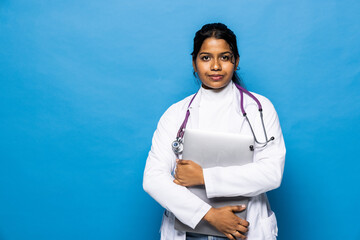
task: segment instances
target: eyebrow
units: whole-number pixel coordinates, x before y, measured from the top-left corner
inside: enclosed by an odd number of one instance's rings
[[[229,51],[225,51],[227,52],[223,52],[219,54],[225,54],[230,53],[228,54],[233,54],[233,53]],[[212,55],[212,53],[206,52],[203,52],[199,53],[199,55],[203,54],[207,54]]]

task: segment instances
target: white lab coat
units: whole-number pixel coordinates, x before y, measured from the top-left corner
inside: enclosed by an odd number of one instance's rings
[[[249,240],[272,240],[277,238],[277,224],[275,215],[271,210],[266,196],[266,192],[279,187],[282,179],[285,157],[285,146],[277,114],[271,102],[263,96],[253,93],[259,100],[263,106],[264,122],[268,137],[274,136],[275,140],[271,142],[264,148],[255,148],[253,163],[241,166],[227,167],[220,167],[203,169],[206,192],[208,197],[246,196],[251,197],[247,209],[247,220],[250,224],[247,236]],[[176,165],[176,157],[171,148],[171,144],[175,139],[178,130],[184,119],[188,105],[192,97],[192,95],[173,105],[162,115],[153,137],[152,145],[145,167],[143,183],[144,190],[166,209],[161,226],[161,240],[185,240],[186,233],[174,229],[174,220],[175,216],[184,223],[194,228],[211,207],[189,191],[186,187],[180,186],[174,183],[172,174]],[[252,136],[249,126],[242,114],[240,108],[240,93],[231,82],[233,101],[236,105],[229,122],[229,131]],[[244,93],[244,107],[258,140],[263,142],[265,138],[256,102]],[[199,128],[199,104],[201,97],[201,89],[190,106],[190,117],[186,128]]]

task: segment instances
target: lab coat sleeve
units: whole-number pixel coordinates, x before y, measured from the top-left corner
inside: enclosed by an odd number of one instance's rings
[[[177,131],[180,125],[178,118],[182,116],[174,105],[168,109],[161,118],[153,137],[151,149],[148,156],[145,168],[143,180],[143,189],[162,206],[173,213],[179,220],[190,227],[195,228],[196,226],[211,207],[211,206],[206,203],[189,191],[186,187],[180,186],[174,183],[172,173],[176,163],[176,157],[172,151],[171,144],[175,139]]]
[[[209,168],[203,170],[205,186],[208,198],[219,197],[244,196],[249,197],[255,196],[279,187],[282,179],[286,152],[284,141],[277,114],[273,106],[270,101],[263,97],[261,99],[263,107],[264,119],[265,128],[269,137],[274,136],[275,140],[271,142],[264,148],[255,148],[253,162],[242,166],[220,167]],[[253,125],[256,136],[260,141],[264,140],[264,134],[259,116],[258,118],[254,113],[251,121]]]

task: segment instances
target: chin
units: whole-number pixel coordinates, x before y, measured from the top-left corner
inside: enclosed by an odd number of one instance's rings
[[[207,89],[220,89],[225,87],[231,82],[213,82],[211,83],[202,83],[202,86]]]

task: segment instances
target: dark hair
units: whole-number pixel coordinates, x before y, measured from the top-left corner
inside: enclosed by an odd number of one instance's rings
[[[217,39],[222,39],[226,41],[229,45],[232,52],[235,58],[233,62],[236,63],[240,56],[238,50],[236,38],[236,36],[225,24],[219,23],[210,23],[212,24],[207,24],[203,26],[200,30],[196,32],[194,39],[193,52],[191,53],[193,61],[195,62],[197,56],[205,39],[213,37]],[[242,85],[241,83],[241,79],[236,72],[237,71],[234,71],[232,79],[233,82]],[[194,74],[195,76],[195,71]]]

